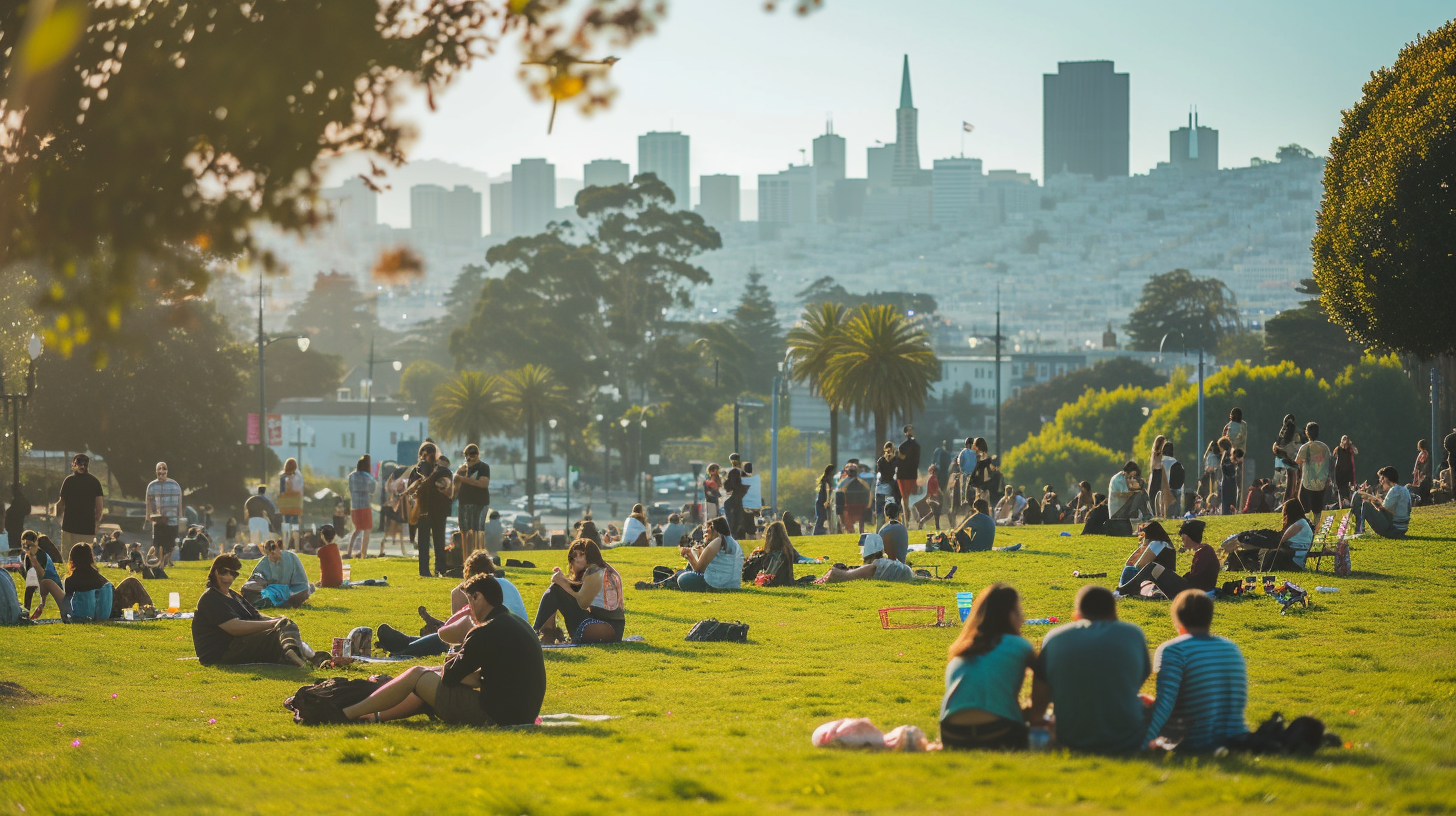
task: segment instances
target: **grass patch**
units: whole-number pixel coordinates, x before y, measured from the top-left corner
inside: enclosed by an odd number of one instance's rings
[[[1003,529],[998,543],[1024,543],[1022,553],[911,555],[916,566],[960,567],[955,580],[910,586],[873,583],[708,595],[628,591],[628,633],[643,635],[647,643],[549,653],[546,711],[615,715],[618,719],[583,727],[478,732],[419,720],[377,726],[296,727],[280,702],[302,685],[328,675],[365,676],[364,667],[316,672],[278,667],[203,668],[193,660],[187,623],[0,627],[0,731],[10,739],[0,758],[0,813],[281,813],[364,808],[369,812],[525,814],[842,812],[959,813],[985,811],[1169,812],[1189,807],[1217,813],[1439,813],[1456,811],[1456,637],[1456,574],[1451,569],[1456,513],[1439,508],[1415,513],[1416,542],[1361,539],[1354,544],[1355,577],[1303,574],[1296,583],[1339,587],[1337,594],[1312,594],[1313,608],[1282,615],[1273,600],[1255,598],[1219,604],[1216,629],[1240,643],[1250,664],[1250,723],[1276,712],[1319,716],[1355,747],[1304,759],[1235,757],[1226,759],[964,754],[890,755],[813,749],[808,736],[825,719],[866,715],[885,729],[909,722],[935,734],[946,652],[956,629],[881,630],[876,610],[884,606],[943,605],[954,619],[954,593],[1004,579],[1023,591],[1027,617],[1070,616],[1075,570],[1108,571],[1110,586],[1132,540],[1058,536],[1058,527]],[[313,606],[291,614],[316,647],[358,625],[417,628],[416,605],[442,612],[451,582],[417,578],[412,560],[354,561],[356,578],[389,576],[393,587],[321,591]],[[749,623],[751,644],[685,643],[690,624],[707,616]],[[1143,627],[1152,646],[1175,635],[1164,602],[1126,601],[1121,616]],[[667,549],[625,549],[608,553],[629,584],[677,558]],[[189,607],[203,588],[204,564],[178,564],[169,580],[148,583],[154,597],[178,590]],[[533,607],[561,553],[534,553],[535,569],[511,568],[510,577]],[[802,550],[852,562],[855,539],[847,536],[799,540]],[[1211,521],[1210,540],[1274,520],[1261,517]],[[372,667],[395,674],[410,663]],[[1047,627],[1026,628],[1035,642]]]

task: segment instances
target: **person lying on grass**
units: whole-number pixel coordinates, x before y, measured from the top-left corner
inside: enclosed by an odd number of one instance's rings
[[[1077,592],[1073,622],[1054,628],[1044,636],[1033,670],[1032,700],[1026,719],[1035,726],[1045,722],[1048,703],[1054,707],[1056,738],[1061,746],[1077,751],[1110,754],[1134,752],[1144,747],[1148,708],[1138,692],[1151,671],[1145,636],[1138,626],[1117,620],[1117,602],[1110,589],[1088,584]]]
[[[196,655],[204,666],[261,663],[304,666],[310,662],[323,663],[329,655],[315,653],[301,638],[297,625],[287,618],[270,618],[262,615],[241,595],[231,589],[241,570],[241,561],[231,554],[221,554],[213,560],[207,579],[207,589],[199,598],[192,623],[192,634]]]
[[[1152,583],[1168,598],[1175,598],[1185,590],[1194,589],[1206,592],[1214,589],[1217,584],[1220,568],[1219,559],[1211,546],[1202,541],[1206,522],[1196,519],[1183,521],[1179,529],[1181,542],[1180,549],[1192,553],[1192,562],[1188,573],[1180,577],[1175,570],[1155,561],[1146,563],[1117,589],[1117,594],[1121,597],[1139,595],[1145,583]]]
[[[616,642],[622,639],[625,626],[625,607],[623,601],[622,581],[617,571],[605,561],[596,543],[587,539],[577,539],[569,548],[567,554],[569,576],[558,568],[553,568],[550,588],[541,596],[533,627],[543,643],[557,643],[568,636],[574,644]],[[558,612],[566,623],[565,633],[554,624]]]
[[[1181,751],[1206,751],[1215,749],[1248,730],[1245,720],[1248,686],[1246,663],[1237,645],[1210,632],[1215,604],[1205,591],[1188,589],[1174,597],[1170,612],[1178,637],[1160,644],[1153,660],[1153,672],[1157,675],[1156,694],[1144,739],[1147,748],[1175,748]]]
[[[495,577],[486,574],[473,579],[464,587],[473,626],[464,638],[460,651],[439,667],[412,667],[359,703],[341,709],[337,722],[359,721],[378,722],[401,719],[423,712],[427,705],[440,720],[451,725],[487,726],[533,724],[539,715],[546,688],[546,674],[540,642],[528,623],[511,612],[504,604],[501,585]]]
[[[1170,541],[1170,537],[1159,522],[1148,521],[1137,528],[1138,546],[1125,562],[1121,575],[1121,584],[1126,585],[1143,569],[1153,563],[1161,565],[1166,569],[1176,570],[1176,552]]]
[[[465,589],[475,578],[486,575],[495,575],[496,566],[488,551],[483,549],[472,553],[464,566],[464,579],[451,592],[452,615],[443,621],[430,615],[425,606],[418,607],[418,613],[425,622],[417,639],[383,622],[376,627],[378,642],[384,650],[395,656],[423,657],[447,653],[451,645],[459,645],[474,623],[472,619]],[[502,590],[504,606],[524,620],[527,614],[520,594],[516,587],[504,578],[495,577]]]
[[[720,516],[705,523],[702,529],[704,543],[691,547],[679,547],[679,552],[687,563],[687,567],[656,583],[637,582],[636,589],[671,588],[696,592],[737,590],[741,587],[744,555],[740,545],[732,535],[728,517]]]
[[[270,539],[264,543],[264,557],[257,562],[245,584],[241,588],[243,596],[252,604],[261,606],[288,607],[298,607],[307,602],[313,591],[301,561],[295,552],[285,549],[283,541]]]
[[[837,565],[815,581],[816,584],[823,584],[868,579],[898,582],[916,582],[918,578],[906,563],[886,557],[883,548],[883,544],[870,543],[863,557],[864,565],[853,568],[842,568]]]
[[[1272,571],[1302,571],[1313,540],[1314,533],[1299,499],[1295,498],[1285,502],[1282,509],[1281,530],[1262,529],[1246,531],[1227,538],[1222,546],[1229,569]]]
[[[1035,647],[1020,634],[1024,619],[1019,593],[1007,584],[995,583],[985,588],[975,599],[959,638],[950,646],[945,679],[946,688],[940,716],[941,741],[945,749],[984,749],[1025,750],[1028,746],[1028,732],[1019,700],[1025,678],[1035,659]]]

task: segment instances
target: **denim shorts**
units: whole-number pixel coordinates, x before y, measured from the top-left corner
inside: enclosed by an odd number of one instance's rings
[[[457,519],[460,532],[467,532],[480,531],[482,527],[482,519],[486,506],[482,505],[462,504],[458,505]]]
[[[595,624],[604,624],[609,626],[613,629],[615,636],[610,642],[616,642],[621,641],[625,627],[625,619],[609,620],[603,620],[590,617],[583,619],[572,634],[573,643],[581,643],[588,626]]]

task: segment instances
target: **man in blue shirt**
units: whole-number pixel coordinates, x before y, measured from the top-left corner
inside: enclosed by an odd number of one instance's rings
[[[906,563],[909,543],[908,529],[900,521],[901,507],[899,503],[891,501],[886,504],[884,509],[887,520],[886,524],[878,531],[884,545],[884,551],[887,557],[902,563]]]
[[[1172,601],[1170,613],[1179,636],[1160,645],[1152,662],[1157,675],[1156,696],[1145,737],[1148,748],[1171,745],[1183,751],[1213,750],[1231,738],[1247,732],[1245,717],[1248,689],[1246,663],[1238,647],[1228,639],[1211,635],[1210,628],[1214,612],[1214,601],[1200,589],[1186,589]]]
[[[1138,694],[1142,684],[1152,672],[1143,631],[1134,624],[1117,621],[1116,600],[1108,588],[1089,584],[1077,593],[1074,622],[1053,629],[1044,637],[1033,671],[1033,686],[1029,720],[1035,725],[1043,720],[1049,703],[1054,706],[1057,740],[1061,745],[1075,751],[1110,754],[1138,751],[1145,743],[1148,719],[1147,708]]]
[[[977,498],[973,503],[973,512],[952,536],[958,552],[987,551],[993,549],[996,530],[996,524],[990,514],[989,503],[984,499]]]
[[[1357,532],[1363,532],[1366,522],[1374,532],[1385,538],[1404,538],[1408,528],[1412,501],[1407,488],[1399,484],[1399,473],[1394,466],[1385,466],[1378,471],[1379,488],[1386,493],[1384,498],[1362,491],[1355,491],[1351,512],[1357,520]]]

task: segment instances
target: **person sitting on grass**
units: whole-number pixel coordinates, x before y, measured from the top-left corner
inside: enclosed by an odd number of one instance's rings
[[[909,543],[908,529],[901,523],[902,505],[895,501],[887,501],[884,507],[886,522],[878,532],[882,540],[886,557],[905,563],[907,559]]]
[[[1121,574],[1121,584],[1128,584],[1139,571],[1155,562],[1167,569],[1176,570],[1176,552],[1170,542],[1170,537],[1159,522],[1151,521],[1140,525],[1137,531],[1139,545],[1126,561]]]
[[[1285,502],[1282,509],[1281,530],[1249,530],[1230,537],[1223,542],[1223,550],[1229,569],[1235,569],[1269,571],[1302,571],[1314,534],[1299,500],[1295,498]]]
[[[784,526],[788,536],[793,537],[803,537],[803,532],[802,525],[790,511],[784,511],[781,516],[780,521]]]
[[[69,606],[76,593],[94,591],[111,583],[97,570],[94,553],[88,544],[78,543],[71,548],[67,575],[64,581],[65,600]],[[134,605],[143,606],[152,606],[152,600],[141,581],[129,575],[113,588],[111,609],[98,610],[98,618],[103,611],[108,619],[121,617],[121,611]]]
[[[566,623],[565,633],[574,644],[621,642],[625,626],[625,612],[621,578],[617,571],[604,560],[598,547],[591,540],[579,539],[568,548],[567,557],[570,576],[556,567],[550,579],[551,585],[541,598],[533,626],[543,644],[563,641],[563,632],[553,625],[558,612]]]
[[[1043,524],[1043,513],[1041,505],[1035,496],[1028,499],[1023,507],[1020,522],[1023,525],[1039,525]]]
[[[1081,524],[1085,523],[1087,515],[1097,503],[1096,498],[1089,481],[1083,481],[1078,484],[1078,495],[1065,506],[1064,510],[1072,512],[1070,518],[1064,518],[1064,522],[1070,521],[1072,523]]]
[[[996,504],[994,520],[997,526],[1009,526],[1014,524],[1017,508],[1015,489],[1012,485],[1006,485],[1004,495]]]
[[[1091,506],[1086,511],[1084,515],[1079,508],[1083,526],[1080,535],[1100,535],[1104,534],[1107,523],[1110,519],[1107,497],[1103,494],[1098,493],[1093,495]]]
[[[991,518],[989,505],[986,499],[977,497],[972,504],[973,512],[954,533],[952,537],[955,543],[956,552],[967,552],[988,551],[993,548],[996,535],[996,524]]]
[[[940,715],[941,742],[946,749],[1025,750],[1028,746],[1028,734],[1019,700],[1026,674],[1035,660],[1035,647],[1020,634],[1024,619],[1019,593],[1006,583],[995,583],[985,588],[975,599],[959,637],[949,648],[949,662],[945,674],[946,688]]]
[[[1059,497],[1051,484],[1044,485],[1044,491],[1040,503],[1042,515],[1042,523],[1050,525],[1063,523],[1064,509],[1060,502]]]
[[[622,536],[617,546],[633,546],[644,547],[652,543],[652,537],[646,514],[645,507],[641,504],[634,504],[630,514],[624,521]]]
[[[213,560],[207,579],[207,589],[199,598],[192,622],[192,634],[196,655],[204,666],[261,663],[303,666],[328,659],[328,655],[315,653],[301,638],[297,625],[287,618],[270,618],[262,615],[241,595],[231,589],[241,570],[241,562],[232,554],[221,554]]]
[[[682,516],[678,513],[670,513],[667,526],[663,529],[661,545],[672,547],[682,546],[683,540],[688,537],[691,531],[690,525],[682,523]]]
[[[887,557],[884,552],[882,543],[871,543],[863,556],[864,565],[853,568],[844,568],[836,564],[824,575],[815,580],[815,584],[821,584],[870,579],[897,582],[915,582],[918,578],[906,563]]]
[[[528,623],[505,608],[500,585],[495,577],[482,574],[465,586],[473,627],[466,633],[460,651],[438,668],[413,666],[360,702],[340,709],[337,722],[381,722],[406,718],[428,709],[445,724],[479,727],[533,724],[539,716],[547,682],[541,645]]]
[[[1175,570],[1155,561],[1146,562],[1134,575],[1119,586],[1117,593],[1122,597],[1139,595],[1145,583],[1152,583],[1168,598],[1175,598],[1185,590],[1194,589],[1205,592],[1212,590],[1216,587],[1220,569],[1219,558],[1211,546],[1202,541],[1206,522],[1196,519],[1183,521],[1179,529],[1181,541],[1180,550],[1192,552],[1192,562],[1188,573],[1180,577]]]
[[[1379,489],[1385,493],[1384,498],[1370,492],[1367,486],[1355,491],[1351,513],[1357,521],[1356,532],[1363,532],[1367,522],[1371,530],[1385,538],[1404,538],[1408,529],[1412,503],[1412,498],[1409,489],[1399,484],[1399,472],[1392,466],[1385,466],[1377,472]]]
[[[1077,592],[1073,622],[1054,628],[1044,636],[1033,670],[1032,700],[1027,719],[1035,726],[1044,722],[1048,704],[1054,706],[1057,743],[1074,751],[1109,754],[1126,753],[1142,749],[1147,728],[1146,707],[1138,692],[1151,672],[1146,640],[1139,626],[1117,620],[1117,602],[1111,591],[1102,586],[1086,585]]]
[[[300,558],[295,552],[285,549],[283,541],[269,539],[264,546],[264,557],[258,561],[246,583],[242,587],[242,594],[251,603],[265,608],[269,606],[281,608],[302,606],[308,600],[314,588],[309,582]]]
[[[56,599],[61,621],[70,623],[70,607],[64,593],[62,581],[58,575],[54,561],[42,547],[39,539],[45,536],[36,536],[32,531],[27,531],[21,541],[23,559],[22,563],[27,572],[33,569],[38,579],[38,586],[26,586],[24,605],[28,612],[36,594],[40,594],[40,602],[29,616],[32,621],[40,619],[45,609],[47,596]]]
[[[704,543],[693,547],[680,547],[679,552],[687,563],[687,569],[681,570],[655,586],[659,587],[670,585],[684,591],[704,592],[738,590],[741,585],[744,554],[740,545],[732,536],[727,518],[720,515],[706,524],[703,529]],[[638,588],[644,589],[653,587],[639,582]]]
[[[798,562],[799,555],[792,544],[784,522],[777,521],[770,524],[765,532],[764,545],[750,554],[750,559],[761,554],[767,555],[760,573],[772,576],[760,586],[779,587],[794,585],[794,565]]]
[[[1142,481],[1140,467],[1136,461],[1129,460],[1118,473],[1111,477],[1107,493],[1110,518],[1127,519],[1150,517],[1148,494]]]
[[[1209,751],[1246,732],[1245,710],[1248,694],[1247,665],[1237,645],[1210,632],[1215,604],[1204,591],[1188,588],[1174,598],[1170,612],[1178,637],[1160,644],[1153,659],[1153,672],[1157,674],[1156,693],[1144,739],[1146,747],[1175,747],[1180,751]]]
[[[443,621],[430,615],[425,605],[416,610],[425,623],[420,630],[420,637],[413,637],[385,623],[376,626],[376,637],[381,648],[395,656],[423,657],[447,653],[451,645],[459,645],[473,624],[465,589],[475,578],[485,575],[494,575],[502,590],[504,606],[524,621],[527,615],[523,600],[517,588],[507,580],[496,574],[496,566],[488,551],[483,549],[472,553],[465,564],[463,580],[451,590],[452,614]]]

